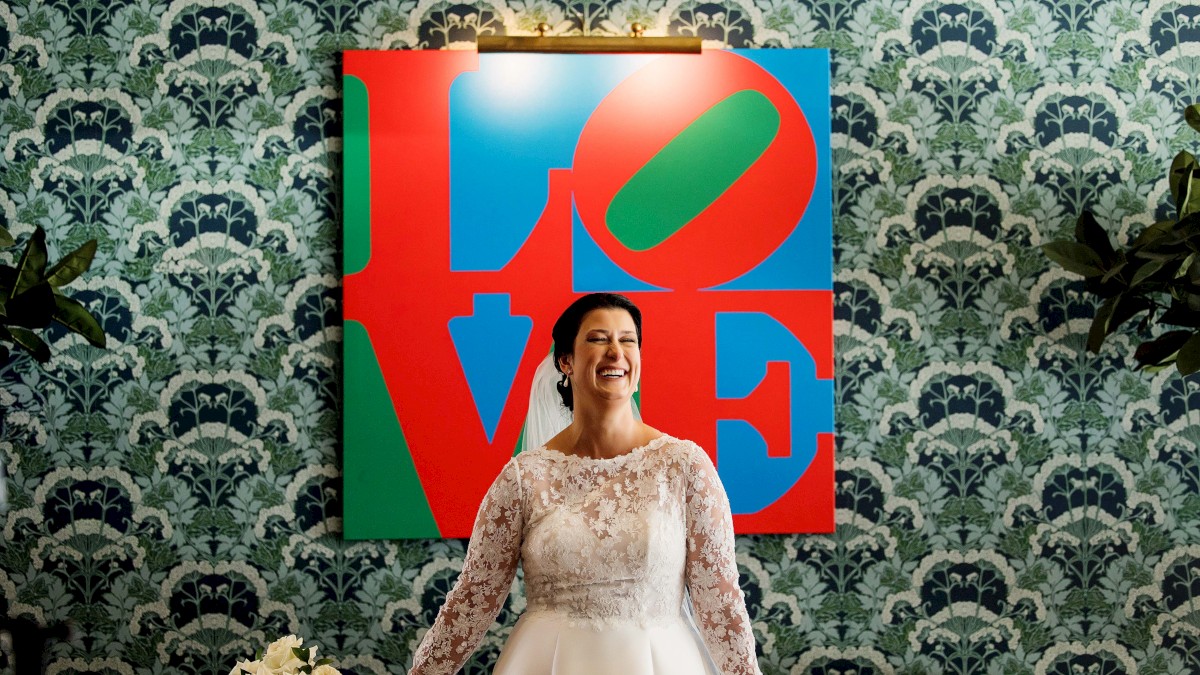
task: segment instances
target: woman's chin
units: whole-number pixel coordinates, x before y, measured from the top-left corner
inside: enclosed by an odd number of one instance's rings
[[[622,383],[625,386],[616,387],[612,386],[596,388],[593,398],[597,405],[605,405],[611,403],[627,402],[631,399],[633,392],[632,388]]]

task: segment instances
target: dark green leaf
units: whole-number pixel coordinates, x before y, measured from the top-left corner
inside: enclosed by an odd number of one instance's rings
[[[1127,264],[1126,260],[1120,260],[1105,273],[1101,279],[1102,284],[1110,281],[1126,268]],[[1123,259],[1123,255],[1119,254]]]
[[[52,318],[87,339],[93,345],[102,348],[106,346],[106,336],[101,326],[91,313],[80,303],[63,295],[55,294],[53,298],[56,308]]]
[[[1193,104],[1186,107],[1184,112],[1185,122],[1195,130],[1200,131],[1200,104]]]
[[[1174,221],[1159,221],[1151,225],[1141,232],[1131,245],[1132,248],[1140,248],[1172,233],[1175,223]]]
[[[1120,302],[1114,310],[1109,322],[1108,329],[1108,334],[1112,334],[1123,324],[1134,316],[1142,312],[1153,309],[1154,305],[1151,301],[1143,297],[1133,296],[1123,296]]]
[[[27,328],[45,328],[53,318],[55,307],[54,293],[47,283],[39,283],[8,299],[5,304],[6,323]]]
[[[1187,192],[1187,200],[1183,204],[1182,208],[1178,212],[1178,217],[1182,218],[1191,214],[1200,213],[1200,167],[1192,169],[1189,188]]]
[[[1176,362],[1176,366],[1181,374],[1186,375],[1193,373],[1200,369],[1200,333],[1193,333],[1180,349],[1178,355]]]
[[[64,257],[51,267],[46,274],[46,279],[52,286],[61,287],[71,282],[90,267],[94,258],[98,243],[94,239],[87,242],[74,251]]]
[[[1151,368],[1165,366],[1174,362],[1181,347],[1192,335],[1192,331],[1179,330],[1166,333],[1153,340],[1142,343],[1135,351],[1134,358],[1139,362],[1139,368]]]
[[[50,352],[49,348],[44,341],[31,331],[11,325],[8,329],[15,343],[27,351],[40,363],[44,363],[50,359]]]
[[[1195,328],[1200,328],[1200,313],[1189,309],[1186,303],[1177,299],[1173,299],[1170,306],[1160,319],[1160,323]]]
[[[1129,286],[1133,288],[1141,284],[1164,267],[1166,261],[1160,260],[1151,260],[1138,268],[1131,279]]]
[[[1142,297],[1117,295],[1106,300],[1097,311],[1090,328],[1087,344],[1088,352],[1099,353],[1105,339],[1130,318],[1141,312],[1151,309],[1153,305],[1150,301]]]
[[[1130,290],[1127,284],[1119,279],[1115,279],[1105,282],[1101,281],[1102,277],[1098,276],[1090,277],[1084,279],[1084,290],[1089,293],[1093,294],[1100,298],[1105,299],[1126,292]]]
[[[321,658],[316,661],[314,665],[318,667],[324,665],[329,665],[333,663],[333,659],[329,658]]]
[[[1084,211],[1077,220],[1075,231],[1075,235],[1077,242],[1087,245],[1099,255],[1100,259],[1106,263],[1111,263],[1116,259],[1116,255],[1108,235],[1098,223],[1090,211]]]
[[[1172,224],[1172,229],[1180,230],[1189,235],[1200,233],[1200,217],[1197,217],[1196,214],[1190,214],[1189,216],[1178,219]]]
[[[1184,274],[1180,276],[1187,276],[1193,280],[1196,275],[1196,271],[1200,266],[1200,256],[1192,259],[1192,269],[1188,270],[1184,270]],[[1188,239],[1188,249],[1192,250],[1192,253],[1196,253],[1200,252],[1200,237],[1193,237]]]
[[[45,232],[38,226],[27,244],[17,267],[17,276],[10,297],[15,296],[43,281],[47,257],[45,242]]]
[[[1139,323],[1137,327],[1137,331],[1144,332],[1148,330],[1150,325],[1154,318],[1155,312],[1158,306],[1151,302],[1149,310]]]
[[[1190,268],[1196,259],[1196,253],[1193,252],[1179,264],[1179,266],[1173,278],[1177,280],[1186,276]]]
[[[1040,246],[1049,258],[1069,271],[1086,277],[1099,276],[1105,272],[1101,258],[1091,247],[1077,242],[1063,241],[1055,241]]]
[[[1178,260],[1186,256],[1186,249],[1178,246],[1160,246],[1156,245],[1154,248],[1146,247],[1139,251],[1137,255],[1140,258],[1159,261],[1165,263]]]
[[[1177,217],[1181,219],[1192,213],[1200,212],[1200,168],[1194,165],[1186,166],[1172,172],[1171,176],[1173,181],[1177,180],[1177,192],[1176,199]]]
[[[1121,296],[1117,295],[1106,300],[1097,311],[1090,327],[1087,343],[1087,351],[1098,354],[1105,338],[1109,333],[1109,323],[1115,309],[1120,302]]]
[[[1137,255],[1143,255],[1149,252],[1169,252],[1185,256],[1190,249],[1187,245],[1191,233],[1189,230],[1181,229],[1175,224],[1162,235],[1138,248]]]
[[[295,657],[303,662],[308,663],[310,650],[306,648],[297,648],[293,647],[291,651]]]
[[[9,231],[1,225],[0,228],[0,247],[8,247],[14,245],[15,241]]]
[[[1174,158],[1170,166],[1168,173],[1168,177],[1169,185],[1173,201],[1178,205],[1181,198],[1181,192],[1184,188],[1184,183],[1187,173],[1185,170],[1197,166],[1196,158],[1190,153],[1186,151],[1181,151]]]

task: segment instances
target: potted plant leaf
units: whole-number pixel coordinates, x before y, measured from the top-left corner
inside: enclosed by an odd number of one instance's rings
[[[1041,246],[1048,257],[1069,271],[1084,276],[1084,289],[1104,300],[1092,321],[1087,342],[1088,351],[1098,353],[1106,337],[1135,317],[1143,315],[1136,330],[1145,336],[1133,354],[1139,369],[1158,370],[1174,365],[1184,376],[1200,370],[1200,165],[1191,153],[1184,151],[1175,156],[1170,168],[1169,183],[1176,211],[1175,219],[1156,222],[1148,227],[1123,249],[1116,248],[1090,211],[1084,211],[1077,220],[1074,241],[1054,241]],[[1200,132],[1200,103],[1186,107],[1184,117],[1189,126]],[[1149,337],[1151,323],[1161,325],[1165,330]]]
[[[6,362],[10,354],[8,344],[14,345],[44,364],[51,356],[47,343],[35,332],[56,322],[81,335],[90,343],[99,347],[105,347],[106,337],[98,321],[82,304],[64,294],[61,288],[75,279],[91,266],[97,247],[96,240],[90,240],[55,263],[49,265],[44,231],[38,226],[27,242],[16,266],[0,265],[0,363]],[[9,232],[0,225],[0,248],[11,247],[16,243]]]

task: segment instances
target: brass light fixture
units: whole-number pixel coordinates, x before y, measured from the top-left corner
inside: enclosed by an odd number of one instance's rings
[[[584,36],[547,37],[550,26],[543,22],[538,24],[535,36],[479,36],[476,41],[479,53],[516,52],[559,53],[684,53],[699,54],[701,50],[701,37],[644,37],[645,25],[634,23],[628,36],[608,37]]]

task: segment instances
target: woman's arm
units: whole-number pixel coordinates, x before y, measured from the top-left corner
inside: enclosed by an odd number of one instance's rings
[[[725,675],[759,675],[754,638],[739,580],[736,562],[731,512],[727,496],[711,461],[701,448],[693,446],[685,477],[686,513],[688,538],[685,574],[699,630],[715,663]]]
[[[494,621],[511,587],[519,559],[524,522],[519,471],[515,460],[511,460],[493,483],[482,502],[474,526],[462,571],[431,628],[417,648],[409,675],[451,675],[459,670],[476,648],[487,630]]]

